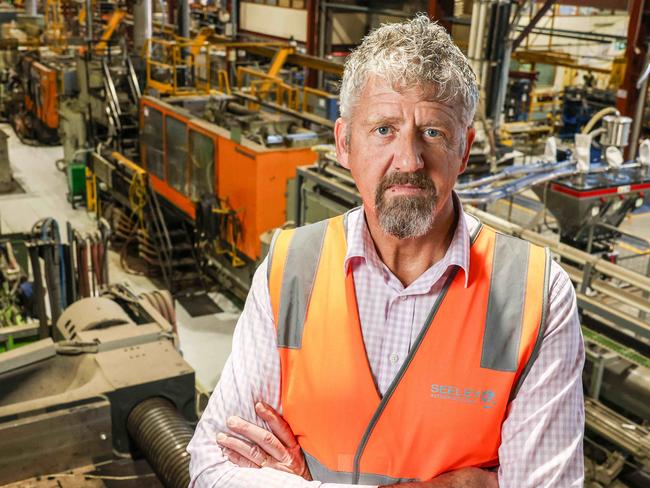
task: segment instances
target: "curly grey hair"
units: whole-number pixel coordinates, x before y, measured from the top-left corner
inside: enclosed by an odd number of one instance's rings
[[[418,14],[413,19],[400,23],[384,24],[366,36],[359,47],[350,54],[346,61],[340,92],[340,109],[342,118],[349,120],[358,98],[370,74],[378,75],[384,78],[395,88],[432,85],[436,91],[436,98],[443,103],[461,103],[463,108],[463,121],[469,126],[472,122],[478,103],[479,91],[475,75],[470,66],[467,59],[455,44],[443,27],[432,21],[424,14]]]

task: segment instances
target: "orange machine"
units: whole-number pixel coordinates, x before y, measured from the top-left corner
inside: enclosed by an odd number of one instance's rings
[[[46,128],[56,130],[59,124],[58,107],[57,101],[58,93],[57,72],[53,69],[28,57],[25,61],[28,65],[25,70],[28,74],[28,88],[25,92],[25,106],[27,110],[33,113],[35,117],[43,123]]]
[[[20,136],[46,144],[59,143],[59,103],[61,99],[74,93],[77,86],[76,67],[74,57],[70,55],[62,55],[48,52],[44,53],[28,53],[21,59],[19,75],[22,85],[22,92],[15,100],[9,113],[16,131]]]
[[[295,177],[296,167],[314,163],[318,156],[309,147],[269,148],[247,139],[235,130],[229,130],[194,115],[188,109],[144,95],[141,99],[140,121],[141,133],[141,164],[150,176],[154,190],[174,206],[194,220],[197,216],[197,207],[205,195],[215,195],[219,201],[236,215],[240,232],[236,240],[237,249],[252,260],[258,260],[261,252],[260,235],[269,230],[283,225],[285,221],[287,180]]]

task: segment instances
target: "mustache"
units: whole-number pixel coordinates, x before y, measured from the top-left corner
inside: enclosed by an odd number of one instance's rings
[[[429,192],[435,195],[436,191],[434,183],[431,180],[424,172],[417,171],[415,172],[392,172],[383,177],[378,186],[376,192],[376,198],[379,199],[382,197],[386,190],[395,185],[409,185]]]

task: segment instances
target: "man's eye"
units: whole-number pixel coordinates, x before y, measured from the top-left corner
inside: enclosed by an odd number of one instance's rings
[[[440,133],[438,130],[430,128],[429,128],[425,130],[425,136],[429,137],[434,138],[440,135]]]
[[[390,133],[390,127],[386,126],[381,126],[376,129],[376,131],[378,134],[383,136],[391,134]]]

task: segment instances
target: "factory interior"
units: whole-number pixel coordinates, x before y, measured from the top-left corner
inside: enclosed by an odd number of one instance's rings
[[[338,91],[346,57],[376,26],[407,20],[422,11],[442,25],[469,60],[481,90],[468,168],[454,186],[465,211],[499,232],[547,247],[574,284],[586,355],[583,379],[585,406],[585,487],[650,487],[650,0],[335,0],[17,0],[0,3],[0,485],[27,487],[187,487],[189,482],[187,445],[230,353],[233,334],[257,267],[267,254],[275,231],[335,217],[363,203],[349,171],[337,163],[333,130],[339,111]]]

